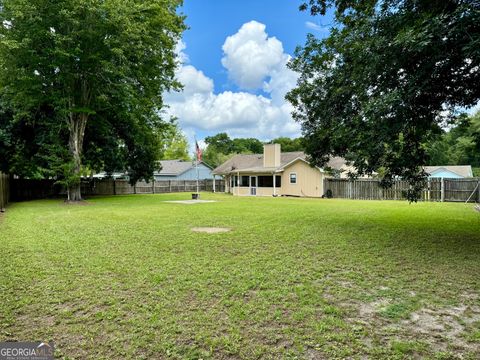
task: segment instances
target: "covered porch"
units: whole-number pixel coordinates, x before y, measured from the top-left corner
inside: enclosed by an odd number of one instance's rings
[[[233,172],[225,177],[226,192],[239,196],[276,196],[281,195],[282,179],[281,172],[275,172],[269,173],[241,172],[233,173]]]

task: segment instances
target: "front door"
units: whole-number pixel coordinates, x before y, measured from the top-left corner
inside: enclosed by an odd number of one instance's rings
[[[255,196],[256,196],[257,180],[257,176],[250,176],[250,195]]]

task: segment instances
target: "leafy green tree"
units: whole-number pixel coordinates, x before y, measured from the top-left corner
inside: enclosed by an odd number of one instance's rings
[[[302,138],[296,138],[292,139],[287,137],[278,137],[280,138],[273,139],[270,143],[280,144],[282,152],[287,152],[304,151],[304,147],[303,140]]]
[[[163,135],[162,142],[163,146],[161,158],[165,160],[171,160],[175,159],[184,160],[189,160],[190,158],[188,150],[188,140],[182,132],[176,120],[172,120],[168,125],[166,131],[163,132],[162,137]]]
[[[449,130],[442,133],[439,137],[427,144],[426,148],[430,159],[429,164],[432,165],[471,165],[474,167],[480,167],[480,111],[477,114],[470,116],[463,114],[456,118]]]
[[[4,127],[0,137],[2,154],[8,154],[11,158],[2,161],[2,167],[21,176],[38,177],[55,176],[67,184],[69,200],[81,200],[80,178],[83,163],[92,169],[103,168],[110,170],[120,167],[127,168],[132,182],[138,179],[151,177],[158,157],[159,133],[166,128],[159,114],[163,106],[162,92],[180,88],[174,77],[176,65],[175,46],[185,27],[182,16],[177,14],[177,7],[181,4],[181,0],[28,0],[1,0],[0,5],[0,71],[0,94]]]
[[[215,148],[215,150],[224,154],[225,154],[233,152],[233,142],[230,138],[226,133],[218,133],[217,135],[211,136],[205,138],[205,142],[211,149]]]
[[[409,181],[413,188],[408,195],[409,200],[416,200],[425,177],[421,166],[429,162],[424,144],[441,132],[441,125],[455,115],[456,108],[474,106],[480,99],[480,3],[474,0],[310,0],[302,4],[301,9],[310,11],[313,15],[324,15],[330,6],[335,9],[335,21],[328,37],[320,40],[309,34],[305,45],[297,50],[290,67],[300,74],[297,87],[286,96],[295,108],[294,117],[301,123],[307,151],[315,165],[323,166],[332,155],[341,156],[352,162],[360,174],[370,174],[380,168],[384,167],[383,186],[389,186],[397,175]]]
[[[233,146],[233,152],[238,153],[253,153],[258,154],[263,152],[263,143],[259,140],[255,138],[237,138],[232,140]]]
[[[206,137],[204,142],[208,145],[203,154],[203,160],[208,164],[215,167],[221,164],[236,154],[242,154],[263,153],[263,143],[259,140],[255,138],[238,138],[232,139],[225,133],[220,133],[213,136]]]

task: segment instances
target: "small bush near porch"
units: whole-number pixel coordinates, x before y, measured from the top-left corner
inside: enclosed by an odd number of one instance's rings
[[[56,342],[57,357],[84,359],[144,358],[201,359],[234,359],[413,358],[479,358],[480,351],[480,218],[470,205],[447,203],[422,203],[333,200],[238,197],[202,194],[202,199],[212,199],[218,202],[190,205],[163,202],[167,200],[187,199],[185,194],[105,197],[91,199],[88,206],[68,206],[54,200],[12,203],[0,221],[0,340],[44,340]],[[198,227],[228,228],[229,232],[191,232]]]

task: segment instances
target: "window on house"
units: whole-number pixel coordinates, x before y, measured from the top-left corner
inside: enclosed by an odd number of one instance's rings
[[[231,181],[230,183],[231,187],[237,187],[238,185],[238,176],[231,176]]]
[[[275,185],[277,188],[281,187],[281,176],[277,176],[276,175],[275,180],[276,178]]]
[[[241,176],[240,182],[240,186],[245,187],[249,187],[249,176]]]
[[[273,187],[273,176],[258,176],[258,187]],[[275,186],[277,187],[281,187],[281,176],[275,176]]]
[[[292,184],[296,184],[297,182],[297,174],[295,173],[290,173],[290,183]]]

